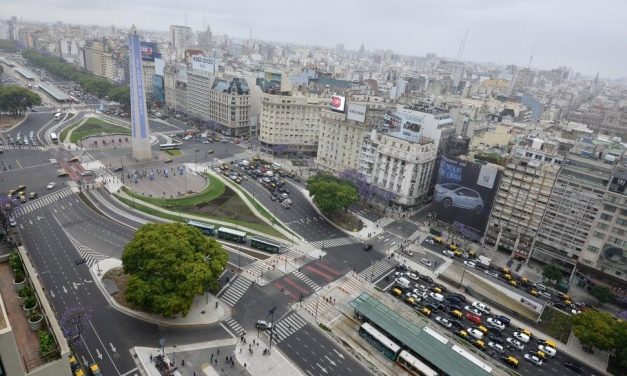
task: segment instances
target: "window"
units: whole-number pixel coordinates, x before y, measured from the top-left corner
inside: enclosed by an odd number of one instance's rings
[[[600,232],[596,231],[594,231],[593,236],[597,238],[602,239],[604,238],[604,234]]]
[[[603,230],[607,230],[609,227],[609,225],[601,223],[598,223],[596,227],[598,229]]]
[[[606,211],[608,211],[612,213],[614,213],[616,211],[617,207],[611,205],[605,204],[603,209]]]

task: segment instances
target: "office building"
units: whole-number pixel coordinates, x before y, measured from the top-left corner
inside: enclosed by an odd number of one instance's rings
[[[115,82],[124,82],[124,70],[121,66],[117,54],[109,51],[102,41],[92,41],[87,44],[81,49],[82,55],[82,64],[87,71],[99,76]]]
[[[511,155],[505,166],[486,231],[484,243],[519,258],[528,258],[533,240],[536,236],[554,184],[564,158],[559,155],[553,145],[536,138],[530,145],[526,143],[512,147]]]
[[[185,49],[194,45],[193,35],[193,31],[191,27],[175,25],[170,25],[170,40],[172,47],[175,51],[181,52]]]

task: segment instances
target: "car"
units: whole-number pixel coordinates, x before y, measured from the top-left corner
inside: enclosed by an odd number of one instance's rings
[[[510,337],[509,336],[506,340],[507,343],[511,345],[515,348],[521,351],[524,350],[524,344],[521,343],[521,342],[514,338]]]
[[[491,313],[491,309],[486,305],[480,302],[473,302],[472,305],[475,308],[484,313],[489,314]]]
[[[498,320],[494,318],[491,317],[487,319],[487,321],[488,325],[499,330],[503,330],[505,329],[505,325]]]
[[[464,305],[464,310],[473,314],[479,317],[483,316],[482,315],[482,312],[473,306],[467,306],[469,305],[465,306]]]
[[[290,207],[290,205],[287,201],[283,201],[282,204],[283,207],[287,209],[291,208]]]
[[[439,307],[436,305],[432,303],[429,303],[425,304],[425,307],[429,308],[432,312],[436,312],[439,311]]]
[[[428,276],[424,275],[420,275],[419,278],[425,282],[430,283],[428,284],[432,284],[434,283],[433,279]]]
[[[209,149],[207,152],[207,154],[213,154],[214,152],[214,150]]]
[[[94,376],[102,376],[102,374],[97,364],[95,363],[93,363],[88,366],[88,370],[89,369],[91,375]]]
[[[477,339],[483,339],[484,333],[483,333],[479,330],[475,328],[467,328],[467,330],[466,331],[471,335]]]
[[[443,252],[442,252],[444,255],[452,258],[455,257],[455,253],[453,251],[447,250],[443,250]]]
[[[426,316],[428,317],[431,316],[431,310],[429,308],[425,307],[424,307],[420,309],[420,313],[421,313]]]
[[[272,328],[272,324],[264,320],[258,320],[256,323],[256,328],[262,330],[269,330]]]
[[[271,201],[276,201],[276,197],[273,195],[270,196]]]
[[[450,324],[451,322],[452,327],[458,330],[464,329],[462,328],[464,327],[463,323],[457,320],[449,320]]]
[[[9,222],[11,227],[16,227],[17,225],[16,219],[12,216],[9,217]]]
[[[481,317],[474,314],[470,312],[466,312],[464,315],[465,318],[473,323],[477,325],[481,324]]]
[[[426,244],[434,245],[435,243],[435,241],[431,238],[426,238],[424,242],[428,243]]]
[[[463,315],[461,311],[454,309],[449,312],[451,316],[453,316],[457,318],[461,318]]]
[[[443,317],[439,316],[438,315],[435,319],[436,322],[441,325],[445,327],[450,329],[452,326],[451,321]]]
[[[410,272],[408,273],[407,274],[407,278],[408,276],[411,280],[415,281],[419,280],[419,275],[415,273],[411,272]]]
[[[523,355],[525,359],[539,367],[542,366],[543,362],[538,356],[527,353]]]
[[[523,333],[517,331],[513,333],[513,336],[518,340],[524,343],[528,343],[530,339],[531,338],[527,335]]]
[[[509,317],[501,315],[495,315],[494,318],[495,319],[499,321],[506,326],[509,326],[511,322],[511,320]]]
[[[541,359],[542,361],[546,361],[548,358],[547,354],[539,350],[533,351],[534,350],[530,351],[529,350],[529,354],[534,355]]]
[[[487,335],[488,339],[496,343],[503,345],[503,340],[500,338],[501,334],[500,332],[492,332]]]
[[[448,296],[454,297],[456,298],[462,302],[466,302],[466,297],[462,294],[457,293],[453,292],[450,292],[449,294],[448,292]]]
[[[68,160],[68,162],[79,162],[80,158],[77,156],[75,156]]]
[[[373,245],[371,244],[365,243],[363,247],[364,250],[368,251],[372,249],[373,247]],[[271,197],[273,197],[272,195]]]
[[[429,267],[433,267],[431,266],[433,265],[431,261],[425,258],[422,258],[421,261],[421,263]]]
[[[484,273],[491,276],[495,278],[498,278],[499,277],[498,273],[488,270],[485,270]]]
[[[53,189],[56,185],[56,183],[55,182],[51,182],[45,187],[50,190],[51,189]]]
[[[402,252],[408,255],[409,256],[413,256],[413,252],[409,249],[408,248],[404,248],[403,247]]]
[[[485,344],[482,340],[478,339],[477,339],[471,343],[476,347],[481,350],[484,350],[485,348]]]
[[[456,331],[455,334],[460,337],[465,339],[468,338],[468,334],[467,332],[463,330],[458,330],[460,331]]]
[[[444,297],[440,294],[432,292],[429,293],[430,298],[439,302],[442,302]]]
[[[455,183],[446,183],[442,184],[435,184],[435,190],[434,199],[436,203],[441,204],[443,208],[447,209],[452,207],[475,211],[473,212],[477,215],[480,215],[484,209],[484,204],[483,200],[478,192],[474,190]]]
[[[564,361],[563,366],[564,364],[564,367],[569,369],[574,372],[578,374],[580,374],[582,370],[580,365],[576,363],[568,361]]]
[[[511,355],[507,356],[501,356],[501,360],[507,364],[514,368],[517,368],[519,364],[519,363],[518,359]]]
[[[474,269],[475,267],[476,269],[476,263],[471,261],[465,261],[462,263],[467,266]]]
[[[75,265],[81,265],[87,262],[88,261],[84,258],[80,258],[75,260]]]
[[[557,352],[553,347],[546,345],[539,345],[537,349],[551,357],[555,357],[555,356]]]
[[[502,344],[493,341],[489,341],[488,343],[488,347],[501,354],[504,353],[504,348]]]

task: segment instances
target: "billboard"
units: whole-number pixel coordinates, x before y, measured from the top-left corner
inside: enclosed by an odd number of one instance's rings
[[[164,89],[164,80],[162,76],[155,74],[152,77],[153,90],[152,95],[153,99],[157,102],[161,103],[165,102]]]
[[[157,58],[161,58],[161,54],[158,51],[157,43],[151,42],[146,42],[142,41],[141,43],[140,41],[142,60],[147,61],[154,61],[156,57]]]
[[[345,108],[345,97],[337,95],[333,95],[331,98],[331,105],[332,109],[340,112],[344,112]]]
[[[365,120],[366,111],[366,107],[367,106],[354,103],[348,103],[348,107],[347,116],[348,119],[363,123]]]
[[[196,71],[201,71],[211,73],[215,73],[217,70],[218,60],[210,57],[206,57],[202,55],[195,55],[191,57],[192,63],[192,69]]]
[[[475,163],[451,158],[443,155],[440,159],[438,173],[433,200],[433,210],[437,219],[453,225],[462,236],[473,241],[479,241],[484,234],[500,179],[500,171],[493,165],[483,165]]]
[[[156,74],[162,77],[164,76],[165,60],[164,60],[160,58],[155,58],[154,63],[155,61],[155,74]]]

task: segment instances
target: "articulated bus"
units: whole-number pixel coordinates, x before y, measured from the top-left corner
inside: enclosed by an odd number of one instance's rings
[[[163,144],[160,144],[159,146],[160,150],[176,150],[180,149],[180,144],[178,143],[167,143]]]
[[[255,248],[272,253],[279,253],[283,247],[281,243],[258,237],[252,237],[250,240],[251,247]]]
[[[215,236],[215,226],[191,220],[190,220],[186,223],[189,225],[199,229],[204,235],[213,236]]]
[[[376,348],[384,355],[390,359],[395,360],[401,350],[400,346],[377,330],[371,324],[367,323],[363,323],[360,328],[359,332],[360,336],[367,340],[368,342]]]
[[[53,144],[54,142],[54,144],[58,143],[58,138],[56,134],[57,133],[50,133],[50,138]]]
[[[245,232],[235,230],[223,227],[219,227],[217,232],[217,236],[221,239],[233,241],[241,243],[246,243],[246,239],[247,233]]]
[[[417,376],[438,376],[438,373],[430,368],[425,364],[406,350],[402,350],[399,355],[397,361],[398,365],[404,369],[412,375]]]

